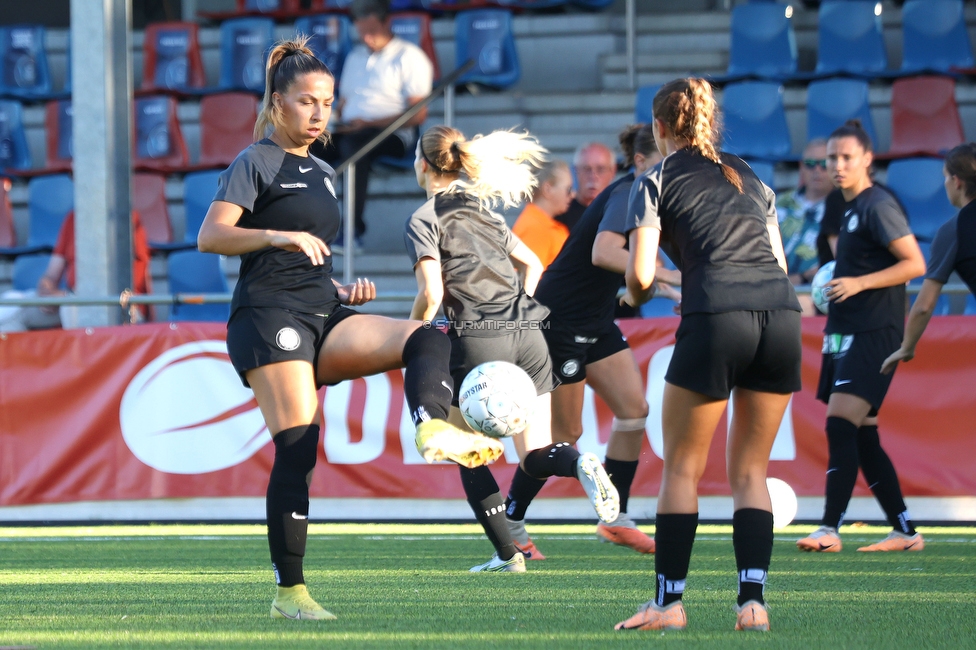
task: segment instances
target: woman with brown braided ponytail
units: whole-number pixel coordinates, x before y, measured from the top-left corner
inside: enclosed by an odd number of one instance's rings
[[[704,471],[711,439],[731,397],[734,410],[727,441],[727,469],[734,502],[733,541],[739,580],[736,630],[769,630],[763,593],[773,545],[771,505],[766,485],[766,471],[772,446],[791,393],[800,389],[800,307],[786,271],[773,194],[740,158],[718,152],[718,114],[710,86],[702,79],[679,79],[664,85],[652,101],[656,141],[665,159],[634,182],[629,203],[629,258],[625,302],[636,306],[650,297],[659,243],[682,272],[681,321],[667,374],[663,405],[664,466],[657,509],[655,570],[657,588],[655,597],[615,629],[683,629],[688,622],[681,602],[698,522],[697,485]]]

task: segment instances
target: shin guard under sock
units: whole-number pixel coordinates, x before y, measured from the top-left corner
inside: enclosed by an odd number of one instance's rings
[[[531,451],[526,455],[521,464],[526,474],[533,478],[544,479],[554,475],[562,477],[576,477],[576,466],[580,453],[572,446],[567,443],[561,442],[539,449]]]
[[[773,545],[773,513],[764,510],[749,508],[744,508],[733,512],[733,544],[738,574],[738,606],[752,599],[764,605],[764,591]]]
[[[698,513],[691,514],[657,514],[655,540],[656,544],[655,565],[657,585],[654,603],[660,606],[666,606],[682,598],[689,567],[692,550],[698,523]]]
[[[303,572],[303,560],[306,545],[309,504],[309,487],[316,459],[319,436],[319,427],[316,423],[282,430],[273,437],[275,452],[266,498],[268,538],[273,567],[277,584],[286,587],[304,583]]]
[[[880,444],[877,425],[859,427],[857,437],[858,456],[861,469],[869,486],[885,513],[888,521],[894,529],[913,536],[916,532],[906,507],[897,474],[889,457]]]
[[[487,466],[481,466],[471,469],[459,465],[462,483],[469,503],[478,521],[482,526],[489,540],[502,560],[511,559],[517,551],[505,518],[505,506],[495,479]]]
[[[405,369],[404,380],[404,393],[414,424],[431,419],[446,419],[450,409],[453,392],[453,381],[449,371],[449,363],[451,347],[450,339],[437,329],[421,326],[409,336],[403,348],[402,358]]]
[[[822,525],[838,528],[841,524],[857,479],[858,465],[857,433],[858,429],[851,421],[838,417],[828,417],[826,423],[826,433],[828,441],[829,455],[828,468],[826,476],[825,503]]]
[[[638,467],[638,461],[624,461],[613,459],[607,457],[604,463],[604,467],[612,482],[618,491],[620,502],[620,513],[626,513],[629,499],[630,489]]]
[[[514,474],[506,502],[506,514],[509,519],[520,521],[524,520],[527,508],[546,483],[546,479],[538,479],[530,476],[519,466]]]

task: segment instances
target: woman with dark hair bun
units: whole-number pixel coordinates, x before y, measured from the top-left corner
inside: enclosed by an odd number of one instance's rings
[[[839,552],[843,546],[838,533],[855,485],[859,466],[893,529],[885,540],[857,549],[861,551],[915,551],[924,549],[924,540],[916,531],[904,501],[895,468],[880,443],[877,417],[893,375],[878,372],[887,358],[898,348],[904,332],[906,294],[905,283],[925,272],[925,262],[902,207],[890,192],[874,183],[869,172],[873,160],[871,140],[858,120],[850,120],[832,133],[828,141],[828,171],[847,202],[836,245],[836,265],[833,278],[824,289],[830,301],[823,348],[822,364],[817,398],[827,404],[826,432],[829,452],[824,512],[820,528],[796,543],[800,550],[814,552]]]

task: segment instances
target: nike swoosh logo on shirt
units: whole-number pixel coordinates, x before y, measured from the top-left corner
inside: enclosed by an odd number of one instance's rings
[[[839,386],[851,383],[853,381],[851,380],[836,380],[834,386]]]
[[[312,167],[304,168],[301,166],[299,166],[299,172],[303,174],[308,172],[312,170],[314,168]]]

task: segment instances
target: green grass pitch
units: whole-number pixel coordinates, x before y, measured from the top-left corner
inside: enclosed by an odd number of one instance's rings
[[[767,592],[772,629],[768,634],[734,632],[735,571],[729,526],[700,526],[685,597],[690,626],[683,632],[614,632],[613,624],[630,616],[653,593],[653,557],[594,541],[593,526],[528,526],[533,538],[549,560],[529,563],[528,574],[469,574],[466,569],[489,558],[491,547],[475,525],[311,525],[305,575],[313,596],[340,618],[332,622],[273,621],[269,616],[273,587],[263,526],[234,525],[61,528],[0,528],[0,647],[73,648],[144,647],[183,648],[590,648],[686,647],[723,648],[869,649],[976,648],[976,528],[921,528],[928,544],[922,553],[863,554],[854,549],[885,536],[885,528],[845,528],[841,554],[797,553],[793,542],[813,528],[798,526],[778,531]]]

